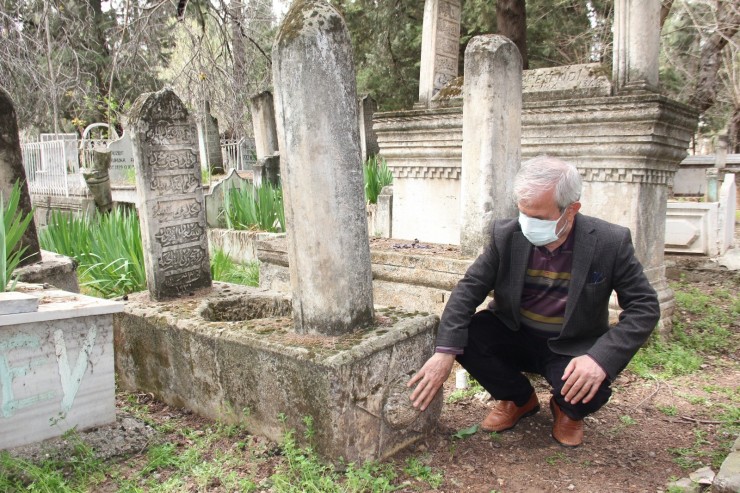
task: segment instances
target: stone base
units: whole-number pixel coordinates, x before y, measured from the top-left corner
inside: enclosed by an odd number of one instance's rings
[[[251,432],[279,441],[287,430],[295,429],[300,440],[306,427],[304,417],[311,416],[315,433],[311,444],[326,458],[359,461],[381,459],[422,438],[436,426],[442,403],[441,393],[423,414],[410,407],[406,382],[431,354],[438,317],[376,309],[376,325],[341,336],[299,335],[293,329],[290,300],[286,296],[263,290],[215,282],[212,288],[200,292],[198,297],[154,303],[146,293],[131,294],[125,312],[115,318],[115,352],[118,383],[122,389],[150,392],[169,404],[190,409],[209,418],[244,424]]]
[[[64,291],[75,293],[79,293],[79,286],[76,272],[77,264],[72,258],[52,252],[41,250],[42,261],[15,269],[19,281],[29,283],[44,284],[48,284]]]

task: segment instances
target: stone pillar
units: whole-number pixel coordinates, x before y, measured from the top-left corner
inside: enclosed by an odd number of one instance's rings
[[[201,184],[201,166],[198,158],[196,127],[183,104],[170,88],[158,92],[142,94],[130,109],[129,121],[134,153],[139,211],[148,288],[151,296],[156,300],[184,295],[198,288],[209,287],[211,283],[204,200]]]
[[[278,152],[278,142],[273,97],[269,91],[265,91],[251,98],[250,103],[254,135],[255,143],[256,156],[258,160],[268,157],[271,157]]]
[[[297,331],[333,335],[342,334],[369,324],[373,319],[372,280],[360,149],[354,65],[349,35],[341,15],[324,0],[296,0],[286,16],[273,47],[273,79],[288,238],[288,249],[293,300],[293,314]]]
[[[14,183],[19,182],[21,186],[21,194],[19,204],[19,210],[24,214],[32,214],[33,210],[21,153],[16,114],[12,100],[7,92],[0,86],[0,190],[6,203],[10,195]],[[34,219],[31,220],[20,242],[20,248],[27,247],[20,265],[26,265],[41,261],[40,249]]]
[[[112,154],[110,150],[101,151],[93,148],[92,153],[92,166],[82,170],[83,177],[94,199],[97,208],[99,212],[107,213],[111,211],[113,202],[111,185],[109,173],[112,159]]]
[[[359,124],[362,159],[363,163],[367,160],[369,156],[377,155],[379,151],[376,135],[373,130],[373,116],[377,109],[377,104],[375,100],[369,96],[363,96],[358,103],[358,118]]]
[[[614,35],[613,64],[613,79],[617,93],[632,90],[647,89],[658,90],[659,53],[660,39],[660,16],[661,4],[660,0],[615,0],[613,29]]]
[[[210,174],[223,174],[225,171],[223,165],[223,158],[220,145],[220,137],[218,124],[218,120],[210,114],[210,106],[206,101],[206,112],[204,115],[204,129],[206,148],[207,163]]]
[[[423,25],[420,75],[419,96],[419,103],[428,106],[431,99],[446,83],[458,76],[461,0],[425,0]]]
[[[463,131],[461,185],[461,221],[460,240],[461,250],[464,255],[477,256],[490,238],[490,227],[494,219],[517,217],[517,208],[512,198],[513,179],[520,166],[522,94],[522,60],[516,45],[506,38],[498,35],[475,36],[466,47],[463,98]]]

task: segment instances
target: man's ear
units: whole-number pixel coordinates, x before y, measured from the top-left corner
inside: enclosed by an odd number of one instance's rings
[[[574,215],[579,212],[579,211],[581,207],[581,203],[579,201],[575,201],[577,202],[572,203],[570,207],[573,212]]]

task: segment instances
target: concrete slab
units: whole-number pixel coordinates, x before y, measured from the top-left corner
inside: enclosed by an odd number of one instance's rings
[[[315,433],[311,444],[326,458],[359,461],[383,458],[422,438],[435,427],[442,406],[441,393],[427,411],[420,413],[410,407],[405,383],[432,353],[438,317],[378,308],[374,324],[343,335],[297,334],[293,329],[289,296],[260,289],[215,282],[212,288],[185,299],[152,302],[147,292],[130,295],[125,312],[115,318],[115,352],[118,383],[122,389],[150,392],[171,405],[187,408],[209,418],[244,424],[250,431],[279,441],[287,430],[296,429],[299,440],[306,428],[304,417],[311,416]]]

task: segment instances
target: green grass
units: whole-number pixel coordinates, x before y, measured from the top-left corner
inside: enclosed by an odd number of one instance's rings
[[[46,227],[42,228],[39,233],[39,240],[42,248],[74,258],[78,263],[79,284],[92,295],[108,298],[146,289],[146,278],[139,221],[136,212],[117,207],[110,214],[97,214],[89,218],[54,211]]]
[[[110,298],[146,289],[146,276],[139,220],[135,212],[122,209],[117,209],[106,215],[96,215],[90,218],[61,213],[57,211],[53,212],[47,226],[40,231],[39,236],[41,247],[73,258],[78,262],[78,273],[80,284],[85,292],[99,297]],[[233,261],[222,251],[216,249],[211,256],[211,270],[213,279],[221,281],[252,286],[257,286],[259,278],[259,263],[240,264]]]
[[[2,221],[0,225],[0,292],[14,290],[16,283],[13,275],[15,270],[23,258],[26,247],[20,247],[20,243],[33,217],[32,213],[24,214],[19,206],[21,193],[20,183],[16,180],[7,201],[0,192],[0,217]]]
[[[446,399],[446,404],[451,404],[468,398],[486,390],[476,381],[476,380],[469,376],[468,388],[462,389],[457,389],[451,392]]]
[[[740,315],[740,297],[724,289],[717,289],[710,296],[684,283],[673,284],[677,308],[673,321],[673,331],[664,341],[654,338],[640,350],[630,364],[629,369],[641,377],[665,379],[694,373],[700,369],[707,355],[732,354],[738,350],[737,339],[732,337],[730,326]],[[716,298],[726,300],[731,306],[730,311],[715,302]]]
[[[225,193],[222,218],[225,225],[228,229],[243,230],[255,230],[269,232],[285,232],[285,217],[282,187],[274,187],[267,183],[259,186],[232,187]]]
[[[383,187],[392,184],[393,180],[393,176],[384,159],[376,156],[372,156],[363,164],[363,171],[365,186],[365,193],[366,201],[371,204],[377,203],[377,199]]]
[[[211,274],[213,280],[257,287],[259,284],[259,262],[254,262],[246,264],[242,264],[234,261],[222,250],[218,249],[211,253]]]

